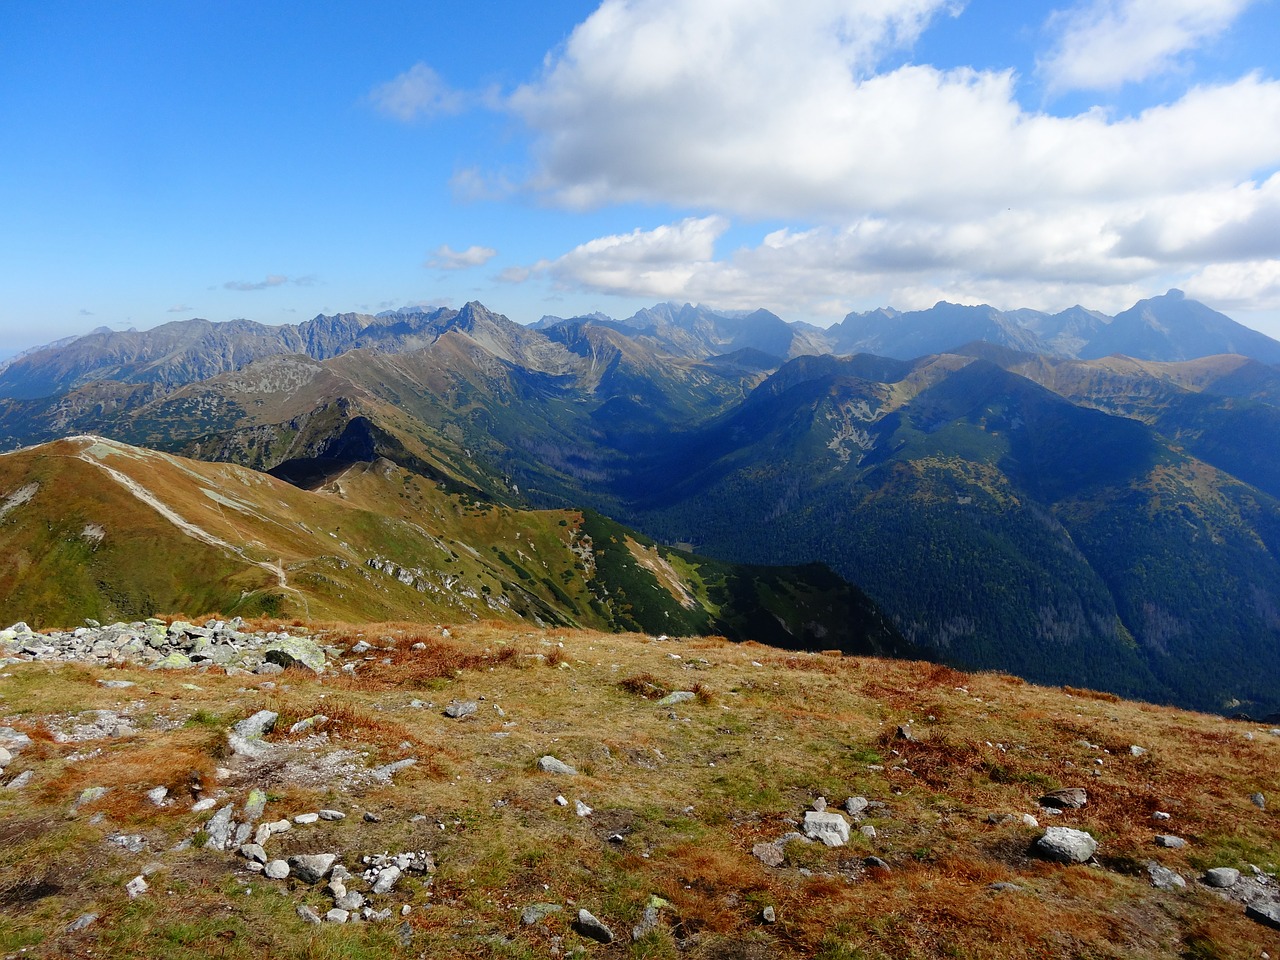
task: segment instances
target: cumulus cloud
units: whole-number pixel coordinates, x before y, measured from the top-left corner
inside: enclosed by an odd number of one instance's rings
[[[408,122],[421,118],[460,112],[466,104],[466,98],[461,92],[450,89],[435,71],[428,65],[420,62],[391,80],[374,88],[368,95],[369,101],[379,113],[402,122]]]
[[[166,309],[166,312],[171,314],[180,313],[187,313],[193,311],[190,306],[183,304],[176,304]]]
[[[430,269],[453,271],[482,266],[491,260],[498,252],[493,248],[475,245],[461,251],[456,251],[446,244],[436,249],[423,265]]]
[[[1162,102],[1128,115],[1101,106],[1065,116],[1022,105],[1014,70],[941,69],[896,56],[960,7],[942,0],[816,0],[800,5],[754,0],[606,0],[547,61],[541,75],[513,92],[507,104],[531,130],[536,173],[526,186],[551,203],[577,210],[641,202],[706,213],[658,228],[599,238],[540,264],[503,273],[515,281],[523,270],[552,277],[559,285],[630,296],[676,297],[736,306],[831,312],[869,295],[910,307],[927,297],[983,300],[1006,294],[1012,303],[1061,307],[1081,299],[1106,309],[1193,274],[1207,260],[1263,262],[1280,255],[1276,171],[1280,164],[1280,82],[1257,72],[1214,83],[1186,84]],[[1133,55],[1112,52],[1105,59],[1134,65],[1120,81],[1151,75],[1227,28],[1252,0],[1097,0],[1052,20],[1057,45],[1040,67],[1053,79],[1081,70],[1090,30],[1137,34]],[[731,218],[774,218],[793,225],[737,250],[715,252]]]
[[[224,289],[243,292],[259,291],[289,284],[305,287],[313,286],[319,281],[313,276],[309,275],[292,278],[284,275],[270,274],[260,281],[227,281],[222,285]]]
[[[1254,0],[1094,0],[1053,16],[1049,25],[1060,33],[1057,45],[1037,66],[1053,89],[1104,90],[1143,80],[1176,67],[1184,54],[1220,36]]]
[[[952,216],[1014,205],[1156,195],[1217,179],[1242,178],[1280,160],[1280,84],[1253,74],[1224,85],[1193,88],[1176,101],[1118,120],[1100,109],[1065,118],[1026,110],[1018,104],[1014,73],[909,65],[876,74],[876,52],[917,33],[942,4],[915,0],[866,4],[858,22],[849,24],[848,3],[752,4],[733,16],[706,0],[637,0],[606,3],[578,28],[541,78],[516,90],[510,103],[531,128],[540,172],[533,185],[561,204],[576,208],[637,201],[670,203],[737,214],[835,220],[868,213]]]
[[[647,231],[638,229],[627,234],[602,237],[576,247],[552,263],[543,265],[557,281],[601,292],[648,296],[664,299],[679,295],[700,274],[717,268],[712,262],[715,242],[728,228],[728,221],[718,216],[688,219]]]

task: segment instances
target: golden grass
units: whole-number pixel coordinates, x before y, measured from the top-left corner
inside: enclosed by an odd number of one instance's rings
[[[215,673],[135,674],[141,689],[108,695],[82,667],[73,682],[94,705],[146,702],[146,714],[200,712],[201,723],[167,732],[138,721],[138,735],[101,743],[102,754],[68,762],[85,744],[55,744],[41,713],[41,684],[15,675],[0,688],[4,705],[39,741],[17,759],[42,777],[27,795],[0,795],[0,902],[0,945],[39,928],[50,956],[74,952],[57,932],[77,910],[106,910],[94,956],[187,955],[170,947],[187,914],[224,917],[239,933],[216,948],[229,956],[547,956],[554,936],[601,956],[762,957],[1256,957],[1274,941],[1239,908],[1199,889],[1172,896],[1151,889],[1141,865],[1153,858],[1191,877],[1206,866],[1280,862],[1280,823],[1248,802],[1255,790],[1280,797],[1280,738],[1214,717],[1042,688],[998,674],[969,675],[934,664],[786,653],[752,644],[654,642],[650,638],[559,630],[542,634],[491,622],[443,629],[419,624],[324,624],[325,642],[345,649],[363,638],[373,649],[343,658],[356,673],[290,671],[272,678],[222,677]],[[301,888],[263,899],[237,894],[241,883],[271,891],[228,856],[194,849],[172,863],[162,883],[181,892],[121,908],[120,884],[139,866],[115,853],[104,859],[101,835],[127,828],[153,836],[156,851],[192,833],[206,818],[144,807],[143,791],[160,783],[189,798],[193,778],[214,792],[226,726],[264,707],[281,713],[273,742],[295,744],[287,725],[320,712],[330,718],[320,747],[364,751],[369,765],[412,754],[420,762],[389,785],[349,789],[338,783],[274,785],[268,817],[329,805],[349,810],[349,819],[315,834],[354,853],[430,848],[440,867],[430,885],[406,885],[405,900],[435,905],[409,916],[415,946],[401,949],[389,925],[306,931],[291,914]],[[1090,803],[1051,821],[1090,830],[1101,842],[1099,866],[1066,868],[1034,859],[1029,848],[1039,833],[1016,822],[988,823],[988,814],[1037,813],[1036,799],[1055,786],[1086,786]],[[855,834],[846,848],[790,844],[788,865],[768,869],[751,855],[752,846],[788,833],[819,794],[835,808],[853,793],[886,803],[865,813],[879,836]],[[81,850],[86,858],[76,889],[51,890],[32,859]],[[610,949],[585,944],[569,925],[577,905],[593,910],[626,942]],[[662,930],[632,948],[628,932],[653,894],[667,899]],[[518,909],[541,899],[567,906],[532,930],[519,926]],[[538,773],[534,761],[549,752],[580,769],[573,779]],[[68,821],[68,806],[86,786],[110,786],[110,793]],[[484,698],[481,712],[461,721],[443,716],[445,702]],[[1172,832],[1191,840],[1185,851],[1155,848],[1156,832]],[[658,696],[682,688],[698,696],[674,707],[657,707]],[[293,830],[277,849],[307,844],[306,833]],[[870,853],[889,861],[888,872],[863,866]],[[763,906],[776,907],[778,924],[761,925]],[[992,893],[995,882],[1016,882],[1022,892]],[[571,805],[580,798],[595,810],[581,819]],[[64,689],[49,699],[62,709],[74,698]],[[899,739],[896,726],[910,721],[915,740]],[[1174,814],[1167,826],[1151,821],[1157,808]],[[364,823],[357,810],[377,811],[381,823]],[[533,669],[536,652],[556,670]],[[436,706],[412,710],[413,697]]]

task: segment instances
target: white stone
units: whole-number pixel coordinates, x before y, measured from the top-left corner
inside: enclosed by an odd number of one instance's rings
[[[1082,863],[1092,858],[1098,847],[1097,841],[1087,832],[1065,827],[1048,827],[1044,835],[1037,841],[1036,846],[1040,853],[1050,859],[1063,863]]]
[[[843,846],[849,841],[849,823],[841,814],[834,812],[807,811],[804,816],[803,828],[805,835],[813,839],[819,839],[829,847]]]

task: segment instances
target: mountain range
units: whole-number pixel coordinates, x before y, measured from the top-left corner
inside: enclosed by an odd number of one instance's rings
[[[640,553],[655,550],[674,568],[717,569],[715,595],[686,586],[702,613],[681,615],[681,589],[653,591],[662,575],[644,574],[664,622],[630,601],[599,611],[565,585],[583,579],[561,548],[546,577],[516,558],[531,580],[500,561],[484,569],[530,595],[511,616],[668,632],[708,630],[763,640],[887,650],[1205,709],[1263,714],[1280,709],[1280,373],[1280,344],[1172,290],[1112,317],[1078,307],[1057,314],[940,304],[927,311],[857,313],[828,329],[786,322],[765,310],[727,315],[701,306],[660,304],[621,321],[597,315],[520,326],[480,305],[318,318],[296,326],[188,321],[137,333],[97,333],[20,357],[0,372],[0,434],[10,449],[90,433],[147,450],[263,471],[320,500],[381,475],[390,487],[365,507],[438,538],[441,513],[471,518],[449,536],[489,560],[491,539],[513,536],[535,507],[629,549],[612,553],[625,568],[587,590],[600,603],[644,567]],[[436,547],[413,540],[391,561],[400,569],[421,568]],[[309,564],[328,553],[269,548],[280,563]],[[15,466],[0,492],[9,498],[32,482]],[[0,531],[22,537],[24,510],[15,507]],[[357,566],[379,555],[373,537],[358,552]],[[499,525],[472,524],[482,503]],[[766,569],[787,566],[785,591]],[[725,614],[728,596],[747,599]]]

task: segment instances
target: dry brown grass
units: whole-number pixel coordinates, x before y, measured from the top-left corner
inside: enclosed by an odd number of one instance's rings
[[[196,707],[220,721],[163,734],[139,722],[139,735],[102,743],[102,755],[68,764],[67,755],[86,746],[55,744],[47,733],[19,759],[45,776],[27,797],[0,794],[0,895],[13,897],[13,910],[0,904],[0,923],[61,926],[73,910],[120,902],[119,885],[137,864],[97,865],[83,892],[51,891],[25,863],[47,862],[61,844],[103,851],[102,834],[126,827],[156,835],[156,851],[199,827],[202,818],[142,808],[142,792],[161,782],[180,793],[195,768],[210,790],[226,725],[265,706],[282,714],[272,740],[289,743],[288,724],[319,712],[332,718],[324,732],[335,746],[367,752],[368,765],[413,754],[420,764],[388,785],[350,792],[324,784],[271,786],[273,816],[330,805],[378,811],[384,822],[366,826],[357,816],[321,829],[351,852],[430,848],[439,862],[429,909],[408,918],[418,942],[404,956],[548,955],[554,935],[567,953],[581,942],[569,925],[575,904],[590,908],[624,938],[652,893],[668,899],[662,935],[630,950],[638,957],[869,957],[1254,957],[1274,940],[1237,908],[1200,891],[1168,896],[1151,888],[1140,865],[1154,858],[1191,876],[1207,864],[1280,861],[1280,823],[1248,802],[1252,790],[1280,794],[1280,740],[1216,718],[1044,689],[996,674],[966,675],[940,665],[815,656],[707,641],[680,662],[666,656],[688,648],[648,638],[559,630],[540,635],[494,622],[449,628],[404,624],[334,625],[325,642],[345,648],[362,638],[374,648],[356,658],[356,675],[289,673],[268,680],[198,674],[141,674],[168,716]],[[191,910],[245,918],[226,955],[339,956],[402,955],[387,927],[324,929],[316,938],[296,924],[291,903],[236,896],[237,859],[193,850],[164,883],[190,883],[173,902],[157,897],[129,910],[146,913],[146,924],[95,942],[99,956],[158,955]],[[839,849],[792,843],[793,863],[770,869],[751,856],[752,845],[789,832],[819,793],[835,807],[854,792],[888,805],[867,812],[879,835]],[[1090,830],[1100,839],[1099,867],[1062,867],[1031,856],[1036,831],[1018,822],[988,823],[987,814],[1037,813],[1036,799],[1053,786],[1086,786],[1090,804],[1051,821]],[[486,698],[485,715],[458,721],[407,704],[422,687],[433,702]],[[42,729],[38,683],[0,692],[33,734]],[[516,920],[520,906],[544,899],[566,904],[566,911],[527,931]],[[552,752],[583,772],[573,779],[538,773],[533,761]],[[69,821],[66,807],[86,785],[113,791]],[[75,680],[101,704],[121,705],[138,694],[103,694],[90,675]],[[652,699],[678,688],[699,694],[675,710],[656,707]],[[1153,834],[1172,831],[1192,841],[1185,851],[1158,850]],[[18,920],[19,900],[45,911],[40,920]],[[866,870],[862,857],[872,853],[890,862],[890,871]],[[759,923],[764,905],[778,908],[778,924]],[[536,650],[557,670],[529,670]],[[909,721],[917,740],[897,739],[896,725]],[[575,798],[595,807],[590,818],[573,814]],[[992,893],[997,881],[1014,881],[1022,892]],[[1156,808],[1174,813],[1168,827],[1152,823]],[[306,832],[292,831],[279,845],[308,843]],[[1131,757],[1131,742],[1150,751]]]

